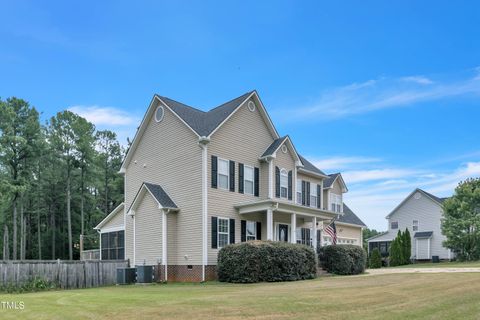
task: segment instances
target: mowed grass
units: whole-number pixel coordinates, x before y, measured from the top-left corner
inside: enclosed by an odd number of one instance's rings
[[[205,284],[177,284],[142,286],[123,286],[65,291],[56,291],[16,295],[0,294],[0,301],[24,301],[25,307],[24,311],[0,310],[0,319],[180,319],[211,319],[220,318],[235,319],[246,318],[269,319],[438,319],[480,319],[480,274],[471,273],[444,274],[398,274],[371,276],[366,275],[345,277],[326,277],[308,281],[238,285],[212,282]]]

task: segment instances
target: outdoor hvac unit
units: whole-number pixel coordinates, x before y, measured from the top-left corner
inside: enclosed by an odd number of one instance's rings
[[[432,262],[435,263],[439,263],[440,261],[439,256],[432,256]]]
[[[153,266],[147,266],[144,265],[140,266],[136,266],[137,274],[137,283],[151,283],[153,280]]]
[[[131,284],[135,282],[135,268],[120,268],[118,269],[117,270],[117,284],[121,284],[119,285],[126,284]]]

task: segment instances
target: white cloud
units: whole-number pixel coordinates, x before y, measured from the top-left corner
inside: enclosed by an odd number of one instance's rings
[[[296,116],[290,118],[296,121],[300,118],[305,119],[328,119],[345,117],[356,114],[360,114],[388,108],[394,108],[408,106],[420,102],[432,101],[454,97],[473,95],[480,95],[480,75],[476,71],[474,76],[452,81],[434,81],[424,76],[411,76],[396,78],[381,78],[353,84],[324,91],[320,96],[316,102],[309,106],[297,109]]]
[[[426,77],[422,76],[410,76],[406,77],[403,77],[399,79],[406,82],[413,82],[415,83],[424,85],[433,84],[433,81]]]
[[[349,157],[334,157],[315,160],[312,161],[313,164],[322,170],[338,170],[352,167],[356,166],[360,164],[364,164],[373,163],[381,161],[381,159],[370,157],[353,156]]]
[[[140,117],[123,110],[114,107],[88,106],[76,105],[67,109],[83,117],[94,124],[98,130],[110,130],[116,133],[120,143],[125,146],[127,145],[127,138],[133,139],[138,125],[140,124],[141,119]]]
[[[468,178],[476,177],[480,177],[480,161],[477,162],[473,161],[461,164],[459,166],[448,171],[433,171],[422,174],[415,174],[416,170],[407,168],[393,169],[385,169],[380,172],[371,172],[377,170],[365,170],[364,173],[358,175],[359,179],[355,183],[344,174],[347,185],[349,185],[349,191],[345,196],[345,200],[348,204],[364,221],[369,227],[382,230],[386,229],[386,223],[384,217],[392,210],[413,190],[418,187],[439,197],[447,196],[451,196],[459,182]],[[399,174],[402,172],[410,173],[399,179],[381,178]]]
[[[418,171],[410,169],[402,169],[387,168],[383,169],[361,170],[346,171],[342,173],[342,175],[347,183],[353,183],[373,181],[408,177],[414,174],[418,174]]]
[[[90,106],[83,106],[74,106],[67,108],[71,111],[83,117],[89,121],[96,125],[111,125],[126,126],[131,125],[138,122],[138,120],[130,114],[120,109],[112,107]]]

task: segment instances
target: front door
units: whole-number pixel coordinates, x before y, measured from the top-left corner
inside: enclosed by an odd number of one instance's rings
[[[288,225],[284,224],[279,224],[278,226],[279,230],[278,237],[278,241],[281,241],[288,242]]]

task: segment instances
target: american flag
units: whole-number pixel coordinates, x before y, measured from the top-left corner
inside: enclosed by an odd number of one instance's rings
[[[335,245],[337,244],[337,238],[335,222],[334,221],[336,220],[333,220],[330,224],[325,227],[324,230],[331,238],[332,240],[332,244]]]

